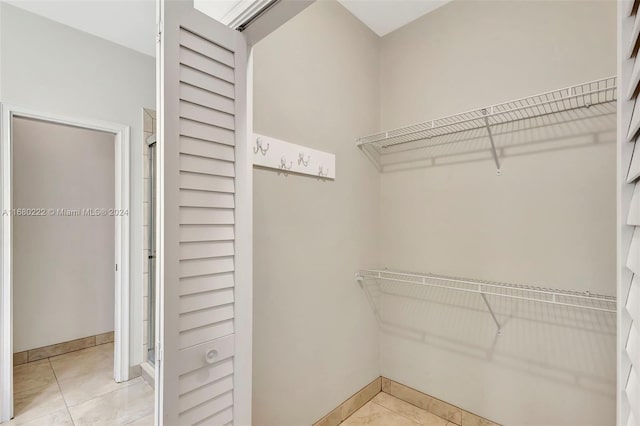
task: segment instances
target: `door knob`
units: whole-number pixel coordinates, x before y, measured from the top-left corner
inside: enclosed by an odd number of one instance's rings
[[[207,351],[205,355],[205,359],[206,363],[211,364],[212,364],[216,361],[218,354],[218,353],[215,349],[211,349]]]

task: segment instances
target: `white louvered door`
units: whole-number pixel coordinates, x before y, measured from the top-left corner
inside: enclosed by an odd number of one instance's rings
[[[619,2],[620,59],[619,108],[619,200],[620,204],[619,235],[620,268],[619,275],[619,336],[618,425],[623,426],[640,426],[640,145],[636,142],[640,136],[640,60],[638,50],[640,46],[640,14],[638,10],[638,1]]]
[[[160,305],[158,320],[161,358],[158,363],[157,396],[160,424],[167,426],[250,424],[250,309],[238,302],[241,287],[250,286],[250,203],[250,165],[247,161],[246,120],[246,45],[243,35],[194,10],[191,1],[161,1],[161,33],[159,49],[159,128],[160,198],[159,225],[160,248],[158,265]]]

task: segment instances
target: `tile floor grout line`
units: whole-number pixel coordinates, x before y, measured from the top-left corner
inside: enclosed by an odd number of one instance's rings
[[[63,391],[62,390],[61,386],[52,363],[51,362],[51,358],[47,358],[48,361],[55,378],[58,388],[63,399],[65,406],[65,407],[73,425],[75,426],[75,422],[73,418],[68,405]]]
[[[386,409],[397,415],[406,419],[417,425],[419,425],[421,424],[408,417],[399,412],[396,411],[391,408],[385,406],[377,402],[372,400],[368,401],[370,402]]]
[[[101,394],[93,396],[89,399],[79,402],[77,402],[73,405],[74,407],[96,399],[101,398],[114,392],[118,391],[119,389],[127,387],[133,385],[140,376],[123,382],[115,382],[115,378],[112,380],[118,385],[122,385],[117,388]],[[59,355],[55,357],[62,356],[63,355]],[[55,369],[54,371],[54,377],[55,375]],[[92,349],[90,348],[84,348],[87,349]],[[56,380],[57,382],[57,375]],[[64,400],[64,393],[63,398]],[[66,405],[66,398],[65,403]],[[113,342],[108,342],[111,343]],[[67,354],[62,354],[65,355]],[[53,365],[52,368],[53,370]],[[61,392],[62,394],[62,389]]]
[[[142,379],[137,382],[147,383],[140,377],[135,378],[125,382],[121,382],[118,384],[126,384],[120,388],[112,390],[108,392],[94,397],[85,401],[76,404],[73,406],[79,406],[95,400],[104,398],[104,397],[113,393],[118,392],[122,389],[136,384],[138,383],[131,383],[134,382],[139,378]],[[122,426],[126,426],[137,421],[142,419],[147,416],[145,416],[135,419],[130,422],[120,425]],[[72,420],[73,423],[73,417]],[[75,422],[74,425],[75,426]]]
[[[130,387],[135,385],[139,383],[146,383],[141,376],[139,376],[134,378],[127,381],[121,382],[115,382],[114,378],[111,379],[118,385],[118,387],[107,392],[93,397],[89,399],[77,403],[73,405],[74,407],[82,405],[90,402],[96,400],[104,398],[109,395],[113,394],[120,391],[122,389]],[[145,417],[142,417],[134,420],[121,426],[124,426],[137,421]],[[108,343],[113,343],[112,341]]]
[[[124,388],[137,384],[138,383],[130,383],[136,381],[137,377],[133,379],[128,381],[122,382],[116,382],[118,385],[122,384],[123,386],[117,388],[109,391],[105,393],[98,395],[95,396],[91,398],[78,403],[74,404],[74,408],[76,406],[82,405],[89,402],[94,400],[103,398]]]
[[[125,382],[120,383],[116,383],[117,387],[108,392],[93,397],[80,403],[71,405],[74,393],[68,393],[72,389],[65,386],[66,392],[62,389],[62,384],[61,380],[65,381],[66,368],[72,366],[65,363],[59,365],[60,372],[54,368],[54,364],[58,365],[58,356],[45,358],[40,360],[42,368],[50,368],[47,371],[47,377],[53,376],[58,392],[54,398],[62,397],[63,403],[68,416],[63,420],[71,426],[78,426],[83,423],[85,417],[73,418],[70,408],[87,403],[100,404],[100,400],[123,391],[127,394],[131,391],[126,390],[138,386],[141,393],[140,398],[148,399],[149,395],[151,396],[150,405],[152,410],[145,415],[132,411],[118,421],[122,421],[121,425],[129,425],[142,420],[149,416],[153,420],[153,389],[146,383],[142,377],[137,377]],[[100,366],[107,358],[100,357],[98,353],[87,352],[90,358],[97,356],[94,363],[89,359],[85,360],[91,365]],[[28,367],[24,364],[25,371],[31,371],[39,377],[43,375],[39,372],[41,367]],[[51,414],[42,414],[33,419],[41,422],[37,424],[43,424],[44,418],[50,419]],[[62,409],[57,407],[56,411],[62,415]],[[102,382],[106,381],[106,376],[102,376],[100,380]],[[116,382],[111,374],[110,382]],[[94,347],[83,349],[90,352]],[[112,407],[113,409],[119,412],[120,408]],[[144,411],[146,412],[148,407],[145,404]],[[133,414],[135,413],[139,414],[139,417]],[[21,364],[20,368],[24,367]]]

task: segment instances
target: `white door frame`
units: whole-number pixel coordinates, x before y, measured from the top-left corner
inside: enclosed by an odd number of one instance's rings
[[[0,227],[0,422],[8,421],[13,415],[13,340],[12,225],[12,216],[3,212],[13,209],[12,190],[12,117],[29,118],[56,124],[61,124],[115,134],[115,209],[130,211],[129,199],[130,187],[130,126],[89,119],[63,116],[36,111],[32,109],[3,103],[0,107],[0,212],[2,219]],[[130,240],[129,215],[115,216],[115,260],[117,267],[115,274],[115,304],[114,377],[116,382],[121,382],[129,379],[130,288],[129,284]]]

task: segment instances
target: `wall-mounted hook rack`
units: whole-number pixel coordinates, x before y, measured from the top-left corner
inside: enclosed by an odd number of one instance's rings
[[[309,175],[326,179],[335,179],[335,155],[330,153],[317,150],[259,134],[254,134],[256,144],[253,148],[253,159],[254,165],[269,168],[275,169],[286,172],[286,174],[293,173]],[[297,161],[293,161],[294,157]]]
[[[284,170],[289,170],[291,169],[293,164],[292,161],[289,161],[288,167],[286,161],[286,156],[282,156],[281,159],[280,168]]]
[[[270,146],[270,143],[267,143],[265,148],[263,145],[263,141],[262,138],[258,137],[256,139],[256,145],[253,149],[254,154],[256,154],[259,152],[264,156],[266,155],[269,150]]]
[[[310,159],[310,155],[309,157],[308,155],[306,161],[304,158],[304,153],[302,152],[300,152],[298,158],[298,165],[302,165],[305,167],[307,167],[309,163]]]

